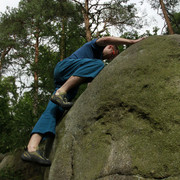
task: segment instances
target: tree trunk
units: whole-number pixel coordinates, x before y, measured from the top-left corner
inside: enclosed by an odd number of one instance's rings
[[[62,61],[65,57],[66,51],[66,33],[65,35],[66,27],[66,19],[64,16],[62,19],[62,29],[61,34],[60,49],[60,58]]]
[[[34,59],[35,64],[34,79],[34,100],[33,113],[36,117],[37,116],[38,108],[38,73],[37,68],[38,64],[39,50],[39,33],[37,28],[37,31],[35,35],[36,40],[35,47],[35,61]]]
[[[169,34],[174,34],[170,21],[170,20],[167,13],[163,0],[159,0],[161,6],[164,16],[167,26],[168,26]]]
[[[89,4],[89,0],[85,0],[85,7],[83,12],[85,25],[86,35],[86,39],[88,42],[91,41],[92,36],[91,33],[89,19],[88,13],[89,15],[89,10],[88,6]]]

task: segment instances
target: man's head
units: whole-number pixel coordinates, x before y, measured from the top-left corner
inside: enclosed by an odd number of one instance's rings
[[[106,59],[110,61],[116,57],[119,53],[118,47],[114,45],[108,45],[104,48],[103,53],[103,59]]]

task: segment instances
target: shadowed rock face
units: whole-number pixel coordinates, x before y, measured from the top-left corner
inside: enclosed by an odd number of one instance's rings
[[[46,167],[43,167],[38,165],[34,163],[26,163],[22,161],[20,157],[23,151],[24,150],[17,150],[17,151],[5,154],[4,155],[0,154],[0,180],[41,180],[45,179],[43,178]]]
[[[100,73],[86,90],[79,98],[65,117],[57,127],[57,133],[51,155],[53,161],[49,173],[48,180],[120,180],[143,179],[180,179],[180,35],[174,35],[172,36],[153,36],[133,45],[117,57],[107,66]]]

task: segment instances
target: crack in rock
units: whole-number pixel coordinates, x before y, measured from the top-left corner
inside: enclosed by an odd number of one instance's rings
[[[70,153],[71,157],[71,164],[72,174],[70,179],[73,180],[74,178],[74,150],[75,152],[74,147],[75,138],[73,135],[72,138],[71,151],[70,149],[71,155]]]

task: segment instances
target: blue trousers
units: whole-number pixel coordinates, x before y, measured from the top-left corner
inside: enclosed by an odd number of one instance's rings
[[[72,76],[86,77],[89,81],[96,77],[99,72],[103,69],[104,65],[104,64],[101,60],[97,59],[87,59],[89,58],[81,59],[70,59],[68,58],[64,60],[59,62],[56,66],[54,72],[55,91],[53,92],[55,93],[57,89],[58,89]],[[64,110],[63,108],[57,105],[50,101],[49,102],[46,109],[41,116],[34,127],[31,134],[37,133],[42,135],[44,136],[55,135],[56,122],[63,116]],[[75,96],[77,92],[78,87],[74,89],[72,89],[67,93],[67,97],[70,102]]]

